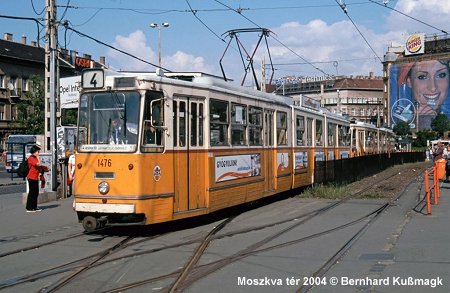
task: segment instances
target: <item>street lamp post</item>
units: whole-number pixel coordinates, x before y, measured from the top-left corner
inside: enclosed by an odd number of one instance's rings
[[[150,26],[151,28],[155,28],[158,29],[158,67],[161,68],[161,28],[165,28],[169,27],[169,23],[165,22],[161,24],[160,25],[155,23],[151,23]]]

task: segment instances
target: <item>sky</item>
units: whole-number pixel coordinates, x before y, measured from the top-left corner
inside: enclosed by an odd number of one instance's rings
[[[223,77],[222,68],[227,78],[239,83],[250,84],[254,82],[252,72],[244,73],[249,64],[247,56],[254,54],[253,63],[259,80],[264,63],[266,80],[275,80],[282,77],[293,76],[321,77],[327,75],[367,75],[371,72],[378,76],[382,75],[382,60],[389,46],[402,46],[409,34],[420,32],[430,35],[444,36],[444,32],[450,32],[450,1],[434,0],[289,0],[151,0],[57,0],[57,17],[61,22],[58,39],[59,47],[91,55],[95,61],[104,56],[109,67],[116,70],[137,71],[154,71],[158,63],[158,51],[161,55],[161,67],[171,71],[199,71]],[[28,43],[41,37],[39,43],[44,46],[44,30],[33,21],[28,20],[5,18],[4,16],[38,18],[44,23],[44,11],[46,0],[1,0],[0,25],[1,33],[12,33],[14,41],[20,42],[22,35],[27,36]],[[241,32],[231,39],[228,31],[248,28],[251,32]],[[261,29],[268,29],[267,38],[262,38],[258,47]],[[133,58],[112,48],[126,52],[142,60]],[[151,22],[158,24],[160,29],[150,27]],[[65,20],[68,26],[67,31],[62,24]],[[168,23],[169,27],[161,27],[161,23]],[[157,48],[160,39],[161,51]]]

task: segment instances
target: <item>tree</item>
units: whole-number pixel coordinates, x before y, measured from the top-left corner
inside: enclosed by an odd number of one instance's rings
[[[61,109],[61,125],[64,126],[74,126],[78,123],[77,122],[78,109]]]
[[[427,141],[429,141],[434,140],[438,138],[436,132],[429,130],[421,130],[423,131],[418,131],[416,134],[416,138],[413,142],[413,146],[416,147],[423,147],[427,146]]]
[[[399,136],[405,136],[409,134],[410,132],[410,127],[408,123],[406,122],[398,122],[393,128],[394,133]]]
[[[444,133],[450,129],[450,122],[448,118],[445,114],[441,113],[439,113],[431,122],[431,129],[435,131],[439,134],[439,137],[443,137]]]
[[[33,76],[30,78],[31,84],[31,90],[25,93],[25,98],[20,101],[17,105],[17,118],[15,122],[15,126],[22,129],[24,134],[43,134],[45,127],[45,107],[44,86],[44,82],[42,78],[38,76]]]

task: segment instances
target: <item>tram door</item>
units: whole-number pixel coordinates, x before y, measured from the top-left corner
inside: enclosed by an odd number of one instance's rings
[[[181,212],[205,207],[204,180],[205,176],[204,159],[200,148],[204,143],[203,123],[204,117],[204,104],[202,100],[188,97],[176,97],[173,103],[173,129],[174,151],[174,187],[175,193],[174,212]]]
[[[265,168],[266,186],[266,190],[271,191],[275,189],[274,184],[274,165],[276,161],[274,158],[274,143],[274,128],[273,130],[274,124],[273,119],[274,115],[273,111],[265,110],[264,113],[264,138],[265,154],[264,152],[265,159],[265,163],[264,170]]]

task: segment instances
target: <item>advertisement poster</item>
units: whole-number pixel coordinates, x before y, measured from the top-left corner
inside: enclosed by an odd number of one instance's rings
[[[289,154],[287,153],[277,153],[277,172],[279,173],[284,171],[288,169],[289,165]]]
[[[341,159],[349,158],[350,157],[349,152],[350,151],[339,151],[339,155]]]
[[[306,151],[302,152],[297,152],[293,155],[295,155],[295,168],[296,170],[301,169],[306,169],[308,165],[308,155]]]
[[[251,154],[249,155],[221,156],[215,158],[215,181],[220,182],[237,179],[258,176],[261,174],[261,165],[260,154]]]
[[[322,151],[316,151],[315,154],[315,160],[318,161],[325,161],[325,153]]]
[[[390,69],[390,112],[391,126],[394,127],[397,123],[402,122],[408,123],[411,129],[422,130],[431,129],[431,123],[438,113],[443,113],[450,118],[449,83],[449,74],[450,76],[449,63],[450,59],[437,59],[435,60],[427,60],[398,64],[393,64]]]
[[[41,164],[42,164],[48,167],[49,171],[44,173],[45,182],[45,186],[43,189],[40,181],[40,192],[48,192],[52,191],[52,154],[48,153],[44,153],[46,154],[40,154],[40,156]]]

